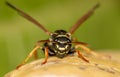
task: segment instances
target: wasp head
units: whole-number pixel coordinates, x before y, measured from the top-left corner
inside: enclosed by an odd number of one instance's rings
[[[64,58],[62,57],[66,56],[69,51],[71,47],[71,34],[67,32],[64,30],[56,30],[55,32],[51,34],[50,41],[52,41],[51,45],[53,50],[54,50],[55,53],[57,57]]]

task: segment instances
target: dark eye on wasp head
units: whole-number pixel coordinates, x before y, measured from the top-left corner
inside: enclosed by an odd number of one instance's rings
[[[54,39],[55,42],[64,43],[70,43],[71,41],[71,40],[65,37],[59,37]]]
[[[70,33],[66,33],[66,36],[69,37],[72,35]]]

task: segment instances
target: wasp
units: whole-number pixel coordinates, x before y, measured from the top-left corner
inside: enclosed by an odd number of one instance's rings
[[[80,48],[86,51],[87,52],[95,55],[95,51],[94,53],[90,48],[87,47],[87,43],[77,41],[77,40],[72,37],[72,33],[73,35],[74,33],[83,22],[85,21],[94,13],[95,9],[99,7],[99,3],[98,3],[92,8],[84,15],[78,19],[78,21],[71,27],[69,31],[64,30],[60,29],[62,30],[57,30],[53,32],[48,31],[45,27],[36,20],[26,13],[16,7],[10,3],[6,1],[6,5],[7,5],[13,9],[18,12],[18,14],[25,18],[26,19],[30,21],[40,28],[41,29],[47,34],[49,35],[49,39],[45,40],[41,40],[37,42],[34,48],[29,54],[23,62],[19,65],[16,67],[18,68],[25,64],[33,55],[36,58],[38,58],[37,53],[38,49],[40,49],[44,52],[45,56],[45,60],[41,63],[44,64],[47,62],[49,56],[55,56],[59,58],[63,58],[67,56],[76,52],[78,53],[78,55],[83,61],[88,62],[90,61],[84,57],[81,53],[79,49]]]

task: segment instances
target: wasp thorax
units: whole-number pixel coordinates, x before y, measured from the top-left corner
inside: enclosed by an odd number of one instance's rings
[[[71,37],[70,33],[67,32],[63,30],[56,30],[55,32],[51,34],[50,42],[51,41],[52,41],[51,45],[52,43],[52,49],[53,47],[55,54],[56,52],[56,56],[63,58],[62,57],[66,56],[66,55],[69,51],[71,47]]]

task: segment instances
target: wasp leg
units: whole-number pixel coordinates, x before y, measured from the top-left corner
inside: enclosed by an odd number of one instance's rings
[[[74,47],[79,48],[81,48],[86,51],[86,52],[91,54],[95,56],[100,56],[98,55],[100,54],[96,53],[86,46],[89,45],[87,43],[75,41],[76,42],[71,42],[77,46]]]
[[[81,54],[79,50],[76,50],[76,52],[77,52],[79,57],[83,59],[84,61],[89,63],[89,60],[88,60]]]
[[[100,56],[98,55],[100,54],[96,53],[86,46],[81,44],[76,45],[77,49],[79,47],[86,51],[86,52],[95,56]]]
[[[29,54],[25,60],[19,65],[15,68],[17,69],[24,65],[33,55],[39,48],[42,48],[40,46],[36,46]]]
[[[41,63],[43,64],[47,63],[48,55],[48,47],[45,47],[45,60]]]
[[[95,56],[98,57],[104,58],[111,59],[111,56],[102,54],[99,54],[95,52],[86,46],[81,44],[77,44],[79,45],[76,45],[76,47],[79,47],[86,51],[86,52]]]
[[[38,57],[37,49],[33,54],[35,60],[39,58]]]
[[[41,50],[43,48],[39,45],[42,43],[49,42],[49,40],[40,40],[42,41],[38,41],[36,44],[35,48],[31,51],[27,57],[21,64],[16,67],[17,70],[19,68],[23,65],[34,55],[35,58],[37,58],[37,51],[40,47]]]

